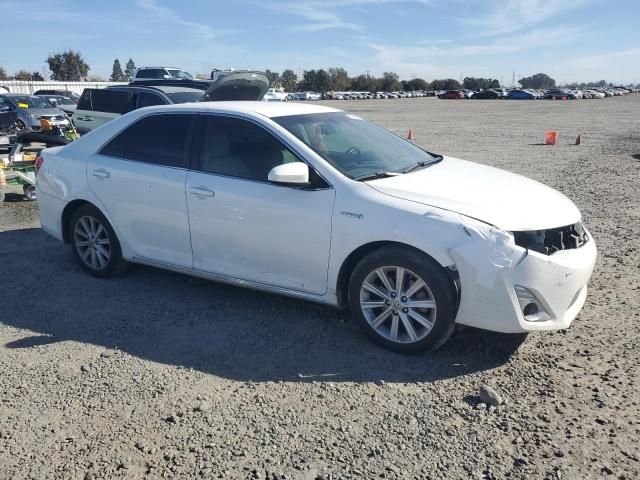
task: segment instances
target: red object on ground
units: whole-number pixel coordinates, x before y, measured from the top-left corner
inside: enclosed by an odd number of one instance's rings
[[[556,145],[557,143],[558,132],[556,131],[548,131],[547,133],[546,131],[545,144],[548,145]]]
[[[407,136],[407,139],[411,140],[411,141],[415,140],[414,133],[413,135],[412,129],[409,129]]]

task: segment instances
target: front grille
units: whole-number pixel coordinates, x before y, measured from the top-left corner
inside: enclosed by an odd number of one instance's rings
[[[579,248],[588,242],[588,235],[580,222],[578,223],[561,227],[543,230],[513,232],[516,245],[531,250],[548,255],[551,255],[559,251]]]

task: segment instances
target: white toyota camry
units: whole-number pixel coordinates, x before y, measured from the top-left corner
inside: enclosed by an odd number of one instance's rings
[[[129,263],[137,263],[348,308],[366,333],[377,342],[395,351],[410,352],[436,348],[448,338],[456,323],[507,333],[568,328],[586,301],[587,286],[596,258],[596,247],[574,204],[559,192],[527,178],[490,167],[431,153],[361,117],[318,105],[257,102],[213,102],[143,108],[120,117],[66,146],[44,150],[38,159],[37,192],[43,230],[69,245],[82,268],[94,276],[109,277],[123,271]]]

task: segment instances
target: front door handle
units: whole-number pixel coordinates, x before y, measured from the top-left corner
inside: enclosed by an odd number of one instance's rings
[[[110,178],[110,173],[107,171],[103,169],[96,169],[98,170],[93,170],[92,175],[96,177],[106,179],[106,178]]]
[[[93,121],[93,118],[89,117],[76,117],[76,120],[83,121]]]
[[[209,197],[213,197],[215,196],[215,192],[207,187],[201,186],[199,187],[190,187],[190,193],[197,196],[202,198]]]

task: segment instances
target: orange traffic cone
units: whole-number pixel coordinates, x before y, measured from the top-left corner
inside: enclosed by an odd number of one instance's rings
[[[581,145],[581,134],[578,134],[577,139],[576,137],[575,145]]]
[[[412,129],[409,129],[407,136],[407,139],[412,141],[416,140],[415,139]]]
[[[547,131],[545,135],[545,144],[548,145],[555,145],[557,144],[558,132],[556,131]]]

